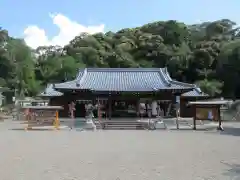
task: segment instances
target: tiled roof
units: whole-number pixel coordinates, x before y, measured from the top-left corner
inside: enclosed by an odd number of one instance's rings
[[[47,84],[46,90],[45,88],[44,92],[40,93],[39,96],[46,97],[63,96],[62,95],[64,94],[60,92],[55,90],[53,87],[53,84],[49,84],[48,86]]]
[[[75,80],[57,84],[54,85],[54,88],[59,90],[62,89],[78,89],[96,91],[134,91],[132,92],[156,91],[166,89],[172,90],[175,89],[187,89],[192,90],[196,85],[184,83],[172,80],[166,68],[86,68],[80,70]]]
[[[202,92],[200,88],[194,88],[193,90],[182,94],[181,96],[188,97],[205,97],[209,96],[209,95],[203,92]]]

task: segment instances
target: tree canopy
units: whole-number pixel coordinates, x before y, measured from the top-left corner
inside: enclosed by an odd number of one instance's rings
[[[212,22],[206,22],[199,24],[188,25],[174,20],[153,22],[140,27],[123,29],[117,32],[98,33],[93,35],[85,34],[80,34],[63,47],[54,46],[40,47],[34,50],[27,46],[24,40],[11,37],[6,30],[0,27],[0,86],[4,86],[12,89],[17,89],[19,95],[27,95],[34,96],[44,87],[49,83],[59,82],[71,80],[75,77],[78,69],[82,67],[107,67],[111,68],[118,67],[167,67],[172,77],[180,81],[198,84],[203,91],[213,96],[222,96],[234,98],[239,97],[240,93],[240,32],[235,22],[227,19],[223,19]]]

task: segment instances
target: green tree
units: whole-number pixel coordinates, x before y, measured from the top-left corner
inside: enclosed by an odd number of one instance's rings
[[[211,22],[204,22],[200,24],[196,24],[188,25],[184,23],[173,20],[165,21],[159,21],[146,24],[140,27],[123,29],[116,32],[97,33],[93,35],[85,33],[81,34],[73,39],[64,47],[54,46],[43,46],[33,50],[26,45],[23,40],[10,37],[6,30],[0,29],[0,86],[6,86],[12,89],[17,88],[20,94],[27,95],[34,95],[49,83],[58,82],[74,79],[79,68],[90,67],[108,67],[112,68],[119,67],[167,67],[170,73],[173,78],[182,81],[192,83],[196,82],[205,92],[213,96],[240,97],[240,81],[238,80],[240,76],[239,62],[240,52],[240,30],[236,23],[228,19],[222,19]]]

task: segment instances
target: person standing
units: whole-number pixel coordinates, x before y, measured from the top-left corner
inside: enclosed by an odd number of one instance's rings
[[[152,115],[153,117],[157,117],[158,113],[158,109],[156,108],[158,108],[157,101],[153,101],[151,105],[152,111]]]
[[[74,101],[71,101],[69,104],[69,113],[71,120],[71,124],[70,129],[73,129],[74,125],[75,121],[74,123],[74,117],[75,119],[74,114],[74,113],[76,109],[75,110],[75,105]]]
[[[86,115],[87,120],[92,119],[94,117],[93,113],[94,107],[89,101],[89,103],[85,105]]]
[[[151,103],[147,101],[146,105],[148,118],[151,118],[152,114],[152,110]]]
[[[143,103],[139,103],[139,113],[141,120],[143,118],[145,111],[145,104]]]
[[[179,129],[179,125],[180,115],[180,103],[177,102],[175,105],[176,115],[176,128]]]
[[[157,117],[163,116],[162,115],[162,113],[161,115],[162,111],[161,106],[160,107],[160,102],[158,100],[157,105]]]
[[[95,108],[96,107],[98,106],[95,106],[91,103],[89,102],[86,106],[86,114],[87,122],[86,120],[87,124],[91,124],[91,128],[92,126],[93,130],[96,130],[96,126],[94,120],[94,116],[93,112]]]

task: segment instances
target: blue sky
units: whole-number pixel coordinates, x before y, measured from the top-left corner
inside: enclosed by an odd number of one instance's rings
[[[240,23],[239,11],[240,5],[240,1],[238,0],[225,1],[221,0],[166,0],[122,0],[115,1],[105,0],[52,0],[22,0],[24,1],[16,0],[0,0],[0,26],[8,30],[9,30],[10,35],[18,37],[24,37],[24,30],[29,26],[36,26],[43,29],[49,39],[51,39],[59,33],[59,27],[53,24],[53,19],[48,15],[51,13],[64,15],[71,20],[76,22],[84,26],[105,24],[104,31],[110,30],[115,31],[127,27],[139,26],[152,21],[174,19],[188,23],[197,23],[203,21],[210,21],[223,18],[228,18]]]

